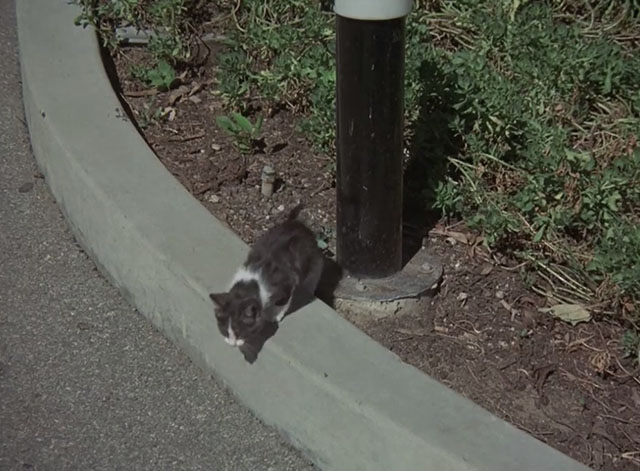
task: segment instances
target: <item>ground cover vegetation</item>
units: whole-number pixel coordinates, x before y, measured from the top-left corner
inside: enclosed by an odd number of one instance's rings
[[[407,21],[406,77],[406,148],[411,177],[406,181],[407,199],[414,211],[462,221],[483,237],[483,243],[496,258],[518,266],[531,289],[557,303],[583,306],[592,315],[615,317],[629,328],[624,340],[631,355],[638,350],[640,318],[640,178],[640,2],[605,0],[528,1],[524,0],[419,0]],[[271,110],[282,106],[298,114],[300,128],[313,145],[330,155],[334,154],[335,73],[333,16],[312,0],[253,0],[208,2],[201,0],[77,0],[83,8],[77,23],[96,25],[106,46],[115,51],[120,46],[115,28],[126,24],[150,32],[148,47],[153,60],[130,71],[133,77],[156,89],[170,89],[182,72],[202,66],[202,48],[209,49],[201,25],[214,23],[225,31],[216,37],[217,89],[232,117],[217,120],[227,131],[238,136],[238,147],[247,151],[263,117],[254,115],[258,105]]]

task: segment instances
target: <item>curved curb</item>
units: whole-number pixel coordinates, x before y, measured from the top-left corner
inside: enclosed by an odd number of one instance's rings
[[[235,349],[229,348],[218,333],[207,294],[210,289],[227,283],[232,272],[244,257],[247,247],[225,228],[171,176],[125,117],[107,79],[93,32],[72,26],[77,10],[65,0],[17,0],[17,12],[24,101],[34,154],[74,233],[98,265],[127,296],[134,305],[169,337],[180,344],[198,364],[224,380],[235,395],[265,421],[281,430],[325,470],[395,471],[429,469],[440,471],[584,470],[588,469],[501,420],[404,363],[317,300],[283,323],[276,336],[268,341],[255,364],[249,366]]]

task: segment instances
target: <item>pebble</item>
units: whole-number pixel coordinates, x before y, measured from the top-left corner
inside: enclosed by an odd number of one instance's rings
[[[216,195],[215,194],[211,194],[208,199],[211,203],[216,203],[220,202],[220,198]]]
[[[280,204],[277,208],[277,210],[281,212],[285,210],[285,206],[281,204],[281,206]]]
[[[362,292],[366,291],[367,290],[367,286],[363,283],[361,281],[357,281],[355,285],[356,290]]]
[[[18,192],[22,193],[26,193],[31,191],[33,189],[34,185],[32,182],[27,182],[23,184],[18,188]]]

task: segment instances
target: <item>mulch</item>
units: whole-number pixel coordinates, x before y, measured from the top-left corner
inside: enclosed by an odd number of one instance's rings
[[[424,313],[379,319],[347,318],[406,362],[413,365],[512,424],[596,470],[640,470],[640,366],[625,356],[621,344],[624,328],[611,320],[599,319],[572,326],[539,311],[547,301],[528,290],[517,269],[499,264],[476,244],[477,238],[460,223],[454,227],[438,224],[425,239],[427,248],[440,256],[446,270],[442,286]],[[169,171],[214,215],[250,244],[284,212],[303,201],[305,220],[327,239],[329,253],[335,246],[335,193],[330,158],[314,151],[297,128],[297,117],[286,109],[267,109],[256,103],[251,112],[266,117],[257,153],[243,156],[235,147],[232,139],[215,124],[216,116],[225,114],[222,101],[214,92],[213,68],[204,68],[197,77],[184,77],[180,89],[162,93],[148,92],[129,79],[130,64],[145,62],[142,50],[128,48],[114,58],[125,99],[144,137]],[[261,172],[266,164],[276,169],[276,191],[269,199],[260,192]]]

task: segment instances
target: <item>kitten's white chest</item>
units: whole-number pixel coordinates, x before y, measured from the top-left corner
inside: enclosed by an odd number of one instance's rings
[[[232,346],[236,346],[240,347],[244,344],[244,340],[242,339],[238,339],[233,329],[231,324],[231,320],[229,319],[227,330],[228,335],[229,336],[225,337],[225,340],[228,344]]]

